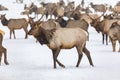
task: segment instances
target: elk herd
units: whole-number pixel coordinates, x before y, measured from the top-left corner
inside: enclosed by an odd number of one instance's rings
[[[63,49],[70,49],[74,47],[76,47],[76,48],[78,55],[78,60],[76,66],[77,67],[78,67],[81,61],[84,52],[86,55],[91,66],[94,66],[90,55],[90,51],[88,50],[86,45],[86,41],[90,41],[89,39],[89,35],[90,35],[88,30],[89,26],[94,27],[97,32],[102,34],[102,41],[103,45],[105,42],[103,41],[106,41],[106,45],[108,45],[108,38],[109,38],[111,43],[112,43],[113,52],[116,51],[116,41],[118,41],[120,45],[120,19],[119,21],[120,15],[119,16],[120,10],[120,2],[117,2],[115,6],[114,7],[110,6],[108,8],[108,4],[94,4],[92,1],[86,8],[84,0],[81,1],[79,5],[75,5],[75,3],[74,1],[70,2],[67,3],[69,4],[65,4],[64,0],[59,0],[59,2],[55,3],[49,3],[41,2],[40,5],[42,7],[39,7],[33,3],[29,6],[25,4],[24,9],[25,10],[19,14],[25,15],[29,18],[28,19],[24,18],[15,19],[11,18],[12,19],[7,19],[6,14],[1,14],[0,17],[1,24],[4,26],[7,26],[10,31],[10,40],[13,32],[14,38],[16,38],[14,30],[23,28],[23,29],[25,32],[25,39],[29,38],[28,37],[28,35],[33,35],[41,45],[45,44],[52,50],[53,58],[53,64],[55,69],[56,67],[56,63],[62,67],[65,67],[57,58],[62,48]],[[3,52],[4,54],[4,60],[5,64],[8,64],[7,59],[7,49],[2,46],[2,42],[4,35],[4,31],[0,30],[0,65],[1,63],[1,59]],[[35,17],[31,17],[32,12],[33,13],[35,14]],[[107,11],[109,11],[112,13],[108,14],[107,15]],[[33,20],[37,17],[38,20],[37,21]],[[30,30],[28,32],[28,26],[30,26]],[[94,9],[94,12],[91,11],[91,8]],[[100,15],[97,13],[99,12],[103,13]],[[41,17],[39,19],[39,15],[40,13]],[[118,51],[120,52],[120,48]]]

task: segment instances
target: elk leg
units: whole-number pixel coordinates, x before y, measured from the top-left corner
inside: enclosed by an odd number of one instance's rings
[[[54,68],[56,68],[56,64],[55,57],[55,53],[53,53],[53,58]]]
[[[56,61],[59,65],[60,66],[64,68],[66,67],[61,63],[60,64],[60,60],[59,62],[57,58]],[[59,54],[55,56],[59,57],[58,56]],[[60,52],[60,51],[59,50],[59,52]]]
[[[24,29],[25,33],[25,39],[29,38],[28,37],[28,31],[25,27]]]
[[[81,63],[82,55],[83,57],[82,51],[80,47],[75,47],[77,48],[78,56],[78,60],[76,66],[77,67],[79,67],[80,61]]]
[[[113,52],[117,51],[115,50],[116,46],[116,42],[112,40],[111,39],[113,51]]]
[[[0,66],[1,64],[2,52],[0,52]]]
[[[55,49],[57,50],[52,50],[53,54],[54,67],[55,69],[56,67],[56,62],[62,67],[66,67],[64,65],[57,60],[58,55],[60,51],[60,49]]]
[[[102,32],[102,42],[104,45],[104,34]]]
[[[57,57],[56,53],[57,55],[57,50],[52,50],[53,54],[53,56],[54,68],[56,68],[56,55]]]
[[[118,52],[120,52],[120,40],[119,43],[119,48]]]
[[[108,45],[108,35],[106,33],[106,45]]]
[[[10,31],[10,37],[9,37],[11,40],[12,30],[10,30]]]
[[[78,54],[78,61],[76,67],[79,67],[79,65],[81,61],[83,54]]]
[[[87,39],[89,42],[89,31],[88,33]]]
[[[10,65],[9,64],[7,60],[7,51],[4,47],[4,62],[6,65]]]
[[[16,39],[15,33],[14,29],[13,31],[14,39]]]
[[[57,60],[56,60],[59,65],[60,66],[64,68],[65,68],[65,66]]]
[[[84,46],[83,51],[87,57],[89,61],[90,65],[94,66],[92,60],[92,58],[91,58],[89,50],[85,47]]]

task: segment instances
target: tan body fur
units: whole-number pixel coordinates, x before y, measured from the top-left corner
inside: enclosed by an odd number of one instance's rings
[[[66,29],[67,28],[62,28],[58,30],[55,31],[57,32],[54,32],[54,36],[53,37],[51,41],[50,39],[50,44],[48,46],[52,49],[56,48],[57,47],[61,47],[61,49],[68,49],[72,48],[76,45],[80,43],[81,43],[81,48],[85,45],[87,38],[88,35],[87,32],[79,28],[74,28],[70,29],[72,28]]]
[[[119,43],[119,48],[118,52],[120,52],[120,30],[120,26],[118,22],[114,22],[110,28],[108,34],[112,43],[113,52],[116,51],[116,41],[118,41]]]
[[[2,54],[4,54],[4,62],[7,66],[9,64],[7,60],[7,50],[4,46],[3,48],[2,42],[3,40],[3,36],[0,32],[0,64],[1,66]]]
[[[1,24],[2,22],[3,26],[7,26],[9,28],[10,32],[10,38],[11,40],[11,36],[13,32],[14,38],[16,38],[14,30],[23,28],[25,32],[26,33],[25,38],[29,37],[27,36],[28,30],[27,31],[28,24],[27,20],[25,18],[17,19],[11,19],[7,20],[5,16],[5,13],[3,16],[2,14],[0,18],[1,20]]]
[[[37,25],[33,27],[35,28],[31,28],[31,29],[28,33],[29,35],[33,35],[40,43],[41,44],[45,44],[51,49],[53,54],[54,68],[56,68],[56,62],[62,67],[66,67],[60,62],[59,62],[57,58],[62,48],[63,49],[70,49],[74,47],[76,47],[78,54],[78,61],[76,67],[78,67],[82,58],[83,54],[81,53],[83,52],[85,53],[89,61],[90,65],[94,66],[93,65],[89,50],[86,47],[86,42],[88,34],[86,31],[80,28],[60,28],[56,27],[58,28],[52,28],[51,30],[50,26],[46,26],[42,24],[43,25]]]

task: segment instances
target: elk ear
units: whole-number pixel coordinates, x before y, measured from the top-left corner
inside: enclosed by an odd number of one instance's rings
[[[4,15],[1,15],[1,17],[5,17],[6,14],[2,14]]]
[[[0,14],[0,20],[1,18],[1,17],[5,17],[6,14],[2,14],[4,15]]]

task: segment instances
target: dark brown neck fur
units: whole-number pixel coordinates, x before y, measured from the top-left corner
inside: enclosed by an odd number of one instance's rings
[[[1,23],[5,26],[7,26],[9,22],[10,21],[5,18],[1,20]]]

